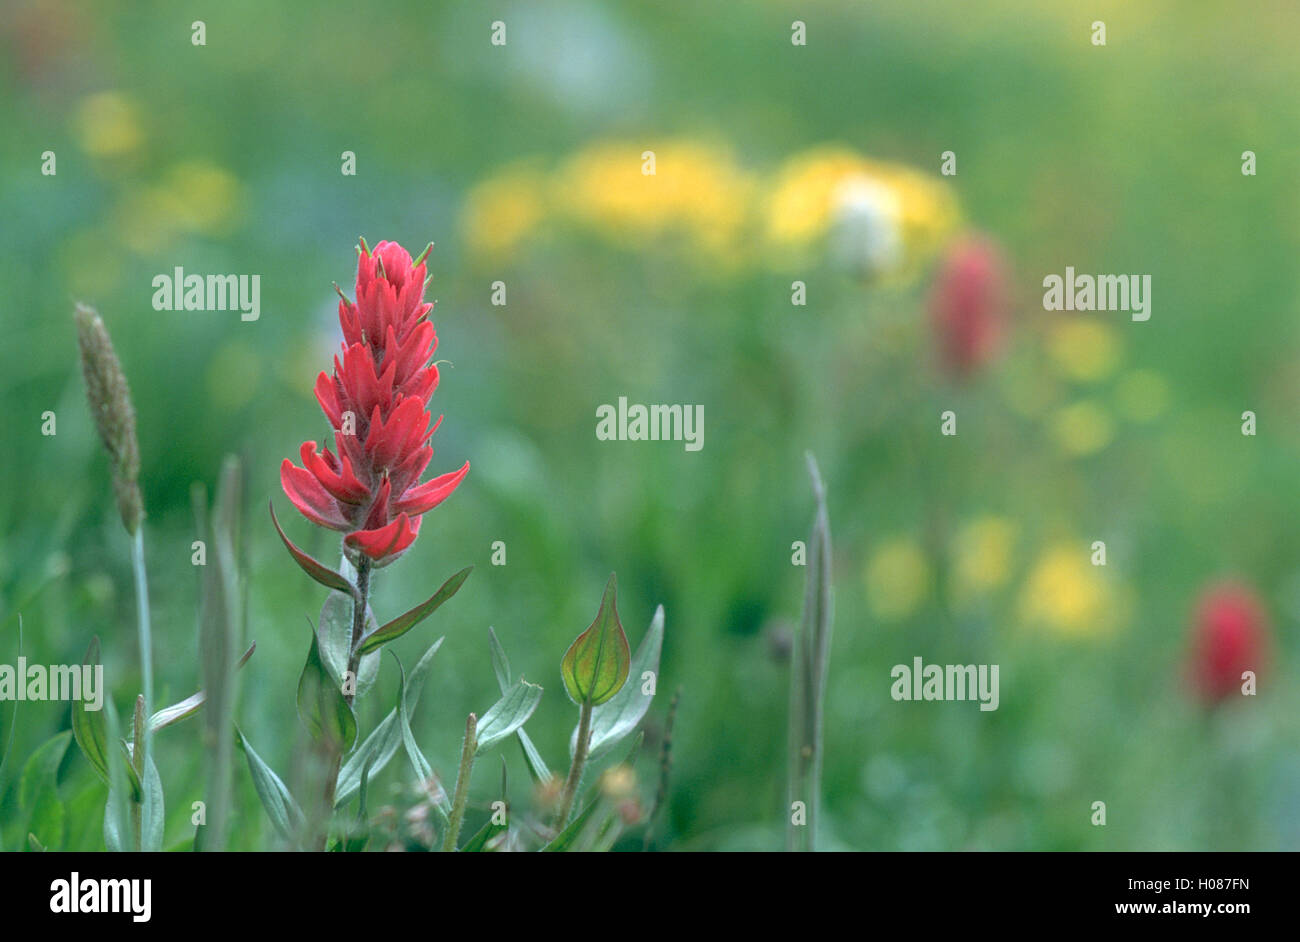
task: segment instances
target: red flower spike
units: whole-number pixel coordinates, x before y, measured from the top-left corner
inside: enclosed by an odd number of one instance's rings
[[[996,355],[1001,345],[1008,315],[1008,288],[1007,267],[1000,250],[989,238],[971,235],[961,239],[949,247],[940,265],[929,300],[930,323],[941,365],[945,373],[958,379],[968,378]]]
[[[315,397],[334,431],[336,454],[310,440],[299,449],[303,468],[286,458],[280,471],[283,490],[299,511],[316,524],[344,532],[344,544],[354,557],[361,552],[379,565],[386,565],[408,549],[417,537],[423,515],[448,497],[467,475],[470,464],[422,483],[418,481],[434,454],[428,443],[442,418],[432,423],[428,405],[440,379],[437,367],[430,362],[437,345],[436,331],[427,317],[434,305],[424,300],[429,246],[416,260],[396,242],[382,241],[372,248],[359,241],[354,304],[340,290],[339,319],[344,342],[331,374],[322,372],[315,381]]]
[[[1223,582],[1208,589],[1200,598],[1194,618],[1190,668],[1191,680],[1201,699],[1212,705],[1242,694],[1243,672],[1251,671],[1258,675],[1267,659],[1268,622],[1263,605],[1256,593],[1247,586],[1233,582]]]

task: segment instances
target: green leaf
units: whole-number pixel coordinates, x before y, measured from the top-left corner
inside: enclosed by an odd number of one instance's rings
[[[470,566],[456,573],[445,582],[436,593],[424,602],[378,629],[369,633],[362,641],[359,652],[364,655],[401,636],[427,617],[457,592],[474,567]]]
[[[206,819],[209,830],[205,836],[205,846],[217,852],[224,849],[230,807],[234,744],[228,733],[234,721],[236,677],[244,611],[241,599],[241,582],[238,557],[240,518],[241,473],[239,460],[229,454],[224,459],[210,525],[199,522],[211,540],[212,554],[203,572],[198,639],[201,662],[202,703],[208,704],[201,722],[202,743],[206,756]]]
[[[562,675],[568,696],[577,704],[589,703],[594,706],[606,702],[616,694],[627,679],[630,662],[630,654],[628,642],[618,617],[616,605],[616,576],[612,573],[606,586],[600,607],[591,626],[576,639],[564,655],[561,665]]]
[[[150,719],[149,724],[151,732],[173,725],[196,714],[207,700],[206,691],[199,691],[189,697],[155,712]],[[254,642],[236,664],[236,669],[241,668],[246,664],[253,654],[257,646]]]
[[[104,811],[103,834],[106,847],[110,852],[123,852],[136,849],[133,831],[130,825],[128,802],[131,789],[126,770],[131,768],[129,757],[124,761],[109,761],[109,789]],[[106,697],[105,704],[107,715],[106,727],[110,741],[121,743],[119,716],[111,697]]]
[[[814,851],[820,802],[823,741],[823,717],[833,616],[832,573],[832,550],[825,487],[815,459],[809,451],[805,456],[815,501],[815,516],[809,539],[803,615],[799,631],[794,640],[791,667],[791,689],[788,734],[788,774],[787,801],[803,800],[807,807],[807,820],[805,825],[787,824],[787,851]]]
[[[526,731],[521,727],[516,732],[532,778],[537,782],[543,784],[551,780],[552,774],[543,758]],[[510,672],[508,658],[494,630],[490,626],[489,631],[492,665],[502,695],[510,688]]]
[[[353,601],[348,595],[336,591],[329,593],[322,606],[316,632],[321,660],[336,684],[342,690],[344,676],[347,670],[352,641]],[[354,701],[364,696],[374,684],[378,674],[380,663],[380,652],[373,652],[360,659],[356,677]],[[372,630],[376,623],[373,613],[367,606],[366,619],[366,630]]]
[[[355,716],[340,687],[325,668],[320,658],[316,632],[313,631],[308,657],[299,680],[297,702],[299,715],[313,737],[344,753],[351,748],[357,738],[357,725]]]
[[[48,739],[31,755],[25,765],[19,781],[18,794],[19,809],[26,814],[28,831],[36,835],[44,846],[60,848],[63,843],[65,811],[58,792],[57,773],[72,737],[68,730]]]
[[[597,759],[636,729],[650,707],[654,694],[644,693],[642,679],[647,671],[654,675],[657,684],[664,629],[664,609],[659,605],[632,662],[629,674],[633,682],[625,684],[621,690],[607,702],[593,709],[588,761]],[[570,740],[570,756],[576,750],[577,732],[576,727]]]
[[[125,760],[128,790],[126,794],[129,801],[137,804],[143,800],[143,788],[139,772],[134,763],[134,754],[133,743],[126,740],[120,740],[119,744],[121,752]]]
[[[525,681],[521,678],[516,684],[508,689],[504,694],[483,716],[478,722],[476,739],[477,743],[475,755],[481,755],[521,728],[535,710],[542,696],[543,688]]]
[[[256,753],[240,730],[236,727],[237,743],[246,756],[255,789],[263,806],[276,829],[286,840],[295,844],[304,824],[305,819],[302,810],[280,778]]]
[[[499,834],[508,830],[508,825],[495,824],[492,817],[481,827],[458,852],[464,853],[483,852],[490,841]]]
[[[346,593],[352,598],[358,594],[356,587],[341,575],[327,567],[300,549],[289,540],[280,526],[276,517],[273,504],[269,504],[274,527],[293,558],[306,573],[317,582],[330,588]]]
[[[64,800],[65,822],[64,843],[61,849],[65,851],[80,852],[103,851],[102,827],[105,792],[104,786],[96,779],[87,779],[79,792]]]
[[[108,739],[102,710],[90,710],[84,698],[71,704],[71,730],[83,754],[103,781],[108,782]],[[82,663],[93,667],[100,664],[100,651],[99,640],[97,636],[92,639]]]
[[[433,777],[432,769],[428,761],[423,755],[415,741],[410,725],[409,711],[406,703],[405,692],[405,673],[399,661],[397,661],[400,674],[399,680],[398,699],[399,723],[403,744],[418,782],[424,787]]]
[[[500,689],[503,694],[509,687],[511,683],[511,674],[508,659],[503,647],[495,633],[494,629],[490,626],[488,630],[489,634],[492,667]]]
[[[148,852],[161,851],[163,841],[165,821],[165,813],[163,789],[160,776],[151,753],[147,758],[142,784],[143,784],[141,850]]]
[[[552,840],[548,844],[541,848],[541,852],[559,852],[574,850],[580,836],[597,811],[603,804],[602,798],[597,797]]]
[[[553,774],[529,736],[524,730],[520,729],[517,733],[531,776],[536,782],[544,784],[548,782],[553,778]]]
[[[402,743],[398,709],[394,708],[376,728],[371,732],[343,766],[338,779],[335,802],[336,807],[343,805],[357,793],[363,769],[373,759],[370,775],[375,776],[386,766]],[[427,650],[412,670],[406,681],[403,699],[409,714],[417,704],[434,656],[445,639],[439,638]]]
[[[362,769],[359,790],[357,821],[364,822],[367,816],[367,809],[368,787],[369,779],[374,757],[370,756]]]

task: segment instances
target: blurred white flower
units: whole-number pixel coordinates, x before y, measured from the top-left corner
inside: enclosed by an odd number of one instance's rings
[[[840,183],[833,192],[830,243],[831,254],[836,263],[857,274],[868,277],[885,273],[896,268],[902,261],[903,251],[901,202],[895,190],[866,176],[853,176]]]

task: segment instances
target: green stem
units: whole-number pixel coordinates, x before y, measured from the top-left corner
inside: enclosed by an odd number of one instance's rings
[[[132,808],[137,849],[143,849],[142,838],[143,817],[146,811],[144,804],[151,801],[147,787],[146,771],[151,748],[150,711],[153,701],[153,681],[151,623],[143,539],[143,526],[138,522],[132,541],[131,559],[133,567],[138,619],[137,623],[142,692],[137,701],[133,753],[134,764],[142,785],[142,803]]]
[[[153,703],[152,682],[152,658],[151,625],[143,540],[143,526],[138,526],[134,535],[132,547],[132,562],[134,573],[138,612],[138,637],[140,653],[142,684],[146,716]]]
[[[357,592],[353,600],[353,613],[347,670],[352,680],[352,692],[344,694],[349,707],[354,703],[360,658],[360,641],[365,629],[372,564],[370,558],[362,554],[356,568],[356,582]],[[326,758],[329,770],[326,775],[324,793],[324,811],[326,822],[332,817],[337,789],[337,781],[341,770],[343,755],[341,749],[331,749]],[[318,848],[324,850],[328,847],[329,827],[327,822]]]
[[[593,707],[588,699],[580,705],[580,716],[574,757],[563,789],[557,821],[557,830],[562,830],[568,822],[581,781],[588,755]]]
[[[468,789],[477,746],[477,716],[471,712],[467,718],[465,734],[452,807],[442,846],[444,852],[454,851],[458,842],[468,798]]]
[[[360,654],[360,642],[365,629],[372,564],[370,558],[362,554],[356,570],[357,574],[356,585],[358,590],[354,602],[348,671],[352,676],[354,692],[359,670]],[[352,705],[356,693],[350,693],[346,695],[347,704]]]

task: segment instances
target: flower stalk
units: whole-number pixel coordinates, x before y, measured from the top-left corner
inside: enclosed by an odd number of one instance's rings
[[[477,715],[471,712],[467,718],[466,727],[457,779],[452,806],[442,846],[444,852],[456,850],[467,804],[469,784],[476,752],[478,747],[477,738]]]
[[[808,452],[806,459],[817,509],[808,545],[807,575],[802,623],[796,639],[792,661],[788,764],[787,851],[814,851],[820,799],[823,756],[823,716],[832,624],[831,545],[824,484],[814,456]],[[802,822],[796,818],[796,808],[801,805],[804,813]]]
[[[353,602],[353,615],[347,671],[353,682],[353,691],[344,695],[350,707],[353,703],[355,696],[355,685],[359,669],[361,655],[360,650],[362,637],[365,629],[370,587],[370,578],[373,564],[369,557],[362,554],[356,568],[356,584],[357,592]]]
[[[151,622],[143,541],[143,528],[138,526],[133,535],[131,555],[137,604],[137,627],[140,662],[142,693],[140,703],[145,716],[149,716],[153,701],[153,680]],[[147,721],[137,733],[136,741],[139,751],[138,770],[142,777],[149,757],[151,734]]]
[[[563,829],[568,823],[577,793],[580,786],[589,752],[593,706],[589,698],[581,703],[576,745],[573,760],[562,792],[557,819],[557,830]]]

